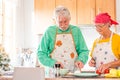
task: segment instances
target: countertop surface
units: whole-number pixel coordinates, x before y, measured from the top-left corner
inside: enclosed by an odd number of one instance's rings
[[[85,76],[76,76],[72,74],[71,76],[71,74],[67,74],[67,75],[62,77],[52,78],[48,77],[44,79],[47,80],[120,80],[120,76],[119,78],[105,78],[104,75],[97,75],[93,76],[95,75],[91,76],[87,76],[85,73]],[[0,80],[13,80],[13,75],[2,75],[1,77],[0,75]],[[79,74],[78,72],[77,74]],[[90,74],[90,71],[89,72]]]
[[[97,77],[86,78],[84,77],[85,78],[77,77],[62,77],[64,78],[58,77],[60,78],[45,78],[45,80],[120,80],[120,78],[111,78]],[[0,76],[0,80],[13,80],[13,77],[11,76]]]

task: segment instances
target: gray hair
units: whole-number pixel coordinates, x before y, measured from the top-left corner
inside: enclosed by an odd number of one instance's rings
[[[63,6],[59,6],[55,8],[54,14],[54,18],[56,21],[58,17],[62,15],[63,16],[69,19],[70,21],[71,17],[69,10],[65,7]]]

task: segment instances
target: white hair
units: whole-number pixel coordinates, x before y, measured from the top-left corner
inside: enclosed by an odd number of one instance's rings
[[[61,15],[69,19],[70,21],[71,17],[69,10],[65,7],[63,6],[59,6],[55,8],[54,13],[54,19],[57,20],[60,15],[61,17]]]

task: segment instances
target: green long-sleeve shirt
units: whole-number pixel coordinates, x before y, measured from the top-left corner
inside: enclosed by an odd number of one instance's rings
[[[55,60],[50,57],[50,53],[53,51],[56,37],[56,30],[58,34],[59,33],[66,33],[72,31],[72,35],[74,40],[76,51],[78,55],[77,61],[78,60],[79,60],[83,62],[84,64],[86,63],[88,59],[88,55],[89,51],[86,45],[85,41],[79,28],[75,26],[71,25],[69,25],[69,28],[65,31],[63,31],[59,29],[57,29],[58,27],[54,25],[55,26],[50,26],[47,30],[42,37],[42,38],[38,47],[38,53],[37,51],[38,58],[42,64],[49,67],[53,67],[56,62],[56,60]]]

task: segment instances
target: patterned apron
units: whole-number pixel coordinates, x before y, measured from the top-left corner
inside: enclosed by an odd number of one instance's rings
[[[64,66],[64,68],[68,69],[72,72],[74,72],[75,68],[75,64],[74,63],[76,59],[77,55],[77,53],[75,47],[74,40],[73,39],[71,29],[69,33],[63,33],[61,34],[57,33],[57,30],[56,33],[56,39],[53,52],[51,54],[51,58],[52,58],[60,62],[62,62],[62,63]]]
[[[95,59],[96,63],[96,68],[98,68],[101,64],[105,64],[110,62],[113,61],[117,60],[117,59],[112,51],[112,47],[111,43],[112,45],[112,40],[113,32],[112,32],[109,42],[98,43],[97,41],[97,43],[94,49],[93,54],[93,58]],[[99,41],[101,39],[97,40]]]

